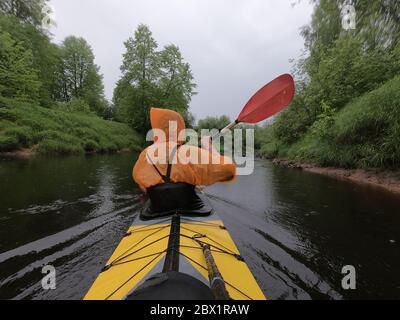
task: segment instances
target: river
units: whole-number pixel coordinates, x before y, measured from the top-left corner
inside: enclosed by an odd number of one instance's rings
[[[277,167],[267,161],[256,161],[255,173],[251,176],[238,178],[235,183],[215,185],[206,189],[211,201],[230,231],[241,252],[266,295],[271,299],[400,299],[400,197],[380,190],[305,172]],[[131,169],[135,161],[135,155],[125,155],[54,158],[35,158],[28,160],[0,159],[0,299],[81,299],[85,294],[142,206],[144,199],[130,177]],[[57,289],[45,291],[41,287],[42,266],[49,264],[56,268]],[[341,272],[344,265],[353,265],[356,270],[356,290],[344,290],[341,283],[344,276]]]

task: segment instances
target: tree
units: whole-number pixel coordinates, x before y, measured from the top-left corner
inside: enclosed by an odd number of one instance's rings
[[[157,51],[157,44],[153,37],[151,32],[147,26],[140,24],[136,31],[134,38],[129,38],[125,43],[126,51],[123,57],[123,62],[121,67],[122,77],[118,82],[114,92],[113,102],[117,109],[117,118],[128,123],[134,128],[140,132],[145,133],[150,129],[150,124],[149,113],[150,107],[155,106],[162,108],[169,108],[180,112],[189,123],[192,118],[188,111],[190,101],[193,94],[195,86],[189,64],[185,63],[180,52],[179,48],[173,45],[166,46],[163,51]]]
[[[23,22],[14,16],[0,14],[0,29],[10,34],[13,40],[21,45],[26,50],[32,52],[32,62],[33,66],[38,72],[38,76],[41,83],[38,102],[44,106],[49,106],[53,104],[53,101],[56,94],[57,72],[57,67],[59,63],[60,55],[58,46],[50,42],[49,36],[41,32],[31,24]]]
[[[139,85],[145,82],[154,82],[158,77],[159,70],[158,69],[156,48],[157,50],[157,44],[153,37],[151,32],[146,25],[139,25],[138,29],[136,30],[134,38],[130,38],[125,42],[126,52],[123,56],[123,63],[121,67],[121,70],[123,74],[123,78],[133,85]]]
[[[393,49],[397,44],[400,37],[400,2],[397,0],[372,0],[368,1],[360,0],[354,0],[351,2],[355,8],[356,12],[356,29],[351,31],[344,30],[342,27],[342,21],[341,10],[342,6],[348,3],[348,0],[340,0],[336,1],[328,0],[312,0],[315,4],[315,8],[310,25],[303,28],[302,34],[305,39],[305,47],[309,54],[308,58],[303,65],[305,71],[311,76],[316,72],[321,59],[321,54],[323,54],[330,48],[335,45],[335,41],[350,34],[359,40],[362,48],[367,50],[382,49]]]
[[[144,25],[140,25],[136,31],[134,38],[129,38],[125,43],[126,51],[123,57],[123,62],[121,67],[122,77],[118,83],[114,93],[114,102],[119,110],[120,119],[123,119],[136,129],[144,133],[149,127],[149,112],[150,106],[156,104],[158,95],[156,85],[157,79],[159,76],[159,68],[156,50],[157,44],[153,37],[148,27]]]
[[[159,81],[159,86],[161,94],[160,100],[161,105],[171,106],[172,109],[182,113],[186,117],[188,106],[194,93],[195,84],[193,82],[193,77],[189,64],[184,62],[180,51],[178,47],[174,45],[170,45],[165,47],[163,51],[160,54],[161,75]]]
[[[83,99],[90,106],[91,110],[102,116],[105,108],[104,89],[102,81],[102,77],[99,73],[99,68],[94,62],[94,55],[91,48],[85,39],[71,36],[65,39],[61,47],[61,61],[59,67],[59,72],[58,76],[59,80],[59,87],[58,100],[69,102],[73,97]]]
[[[383,1],[379,0],[373,0],[367,1],[357,0],[353,2],[358,14],[357,24],[358,26],[356,31],[366,48],[371,49],[381,48],[388,49],[393,49],[396,45],[400,37],[400,2],[396,0],[387,0]]]
[[[41,28],[42,21],[45,16],[44,9],[48,0],[1,0],[0,5],[0,12],[9,15],[13,15],[21,21],[31,24],[38,28]]]
[[[0,95],[5,97],[16,98],[36,102],[39,96],[40,81],[38,79],[37,70],[33,67],[32,58],[32,53],[28,51],[20,44],[15,42],[8,33],[0,32]]]

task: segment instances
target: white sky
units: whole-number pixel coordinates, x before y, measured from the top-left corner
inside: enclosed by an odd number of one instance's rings
[[[57,27],[53,28],[54,39],[58,44],[68,35],[84,37],[92,47],[104,78],[106,97],[111,100],[115,84],[121,76],[120,69],[124,47],[123,43],[132,35],[140,22],[148,25],[160,47],[171,43],[178,45],[186,61],[190,63],[197,85],[198,94],[192,99],[191,110],[198,120],[208,115],[217,116],[226,114],[232,118],[236,117],[249,98],[262,86],[280,74],[290,72],[292,67],[289,60],[299,58],[303,45],[303,40],[300,35],[300,28],[310,22],[313,6],[307,1],[302,1],[293,7],[294,0],[115,0],[50,0],[55,12]]]

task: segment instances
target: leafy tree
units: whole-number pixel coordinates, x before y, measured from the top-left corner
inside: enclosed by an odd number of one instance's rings
[[[156,83],[159,73],[158,57],[156,52],[157,44],[153,37],[148,27],[144,25],[140,25],[136,31],[134,38],[129,38],[125,43],[126,51],[123,57],[123,62],[121,67],[122,77],[118,83],[114,93],[114,103],[118,107],[121,121],[123,118],[134,128],[144,132],[150,127],[149,116],[150,105],[156,105],[158,96]]]
[[[49,106],[53,104],[53,99],[55,95],[56,86],[56,68],[58,64],[59,55],[59,51],[57,46],[51,42],[48,32],[43,28],[42,23],[46,13],[47,5],[48,0],[2,0],[0,3],[0,27],[5,31],[11,34],[12,38],[28,50],[32,52],[34,66],[38,71],[39,80],[42,82],[39,95],[39,102],[44,106]]]
[[[134,38],[130,38],[125,42],[126,52],[123,56],[123,62],[121,69],[124,79],[126,80],[131,84],[139,85],[145,82],[154,82],[158,77],[159,70],[158,69],[156,48],[157,50],[157,44],[153,37],[151,32],[147,26],[143,25],[139,25],[138,29],[136,30]]]
[[[40,28],[42,21],[45,16],[44,9],[48,0],[1,0],[0,5],[0,13],[14,16],[20,20],[26,23],[30,23],[36,27]]]
[[[161,76],[159,80],[159,87],[162,95],[160,101],[163,105],[170,106],[175,110],[186,115],[187,110],[193,94],[195,86],[193,82],[193,76],[191,72],[189,63],[183,63],[183,58],[178,47],[174,45],[170,45],[165,47],[163,51],[160,54]]]
[[[0,28],[11,35],[12,39],[20,44],[26,50],[32,52],[32,63],[35,69],[37,69],[39,79],[42,84],[40,88],[39,97],[39,102],[44,106],[52,106],[55,95],[57,79],[57,67],[59,63],[60,54],[58,46],[52,43],[47,35],[39,31],[31,24],[22,22],[13,16],[0,15]]]
[[[356,33],[362,40],[366,48],[371,49],[382,48],[387,49],[391,49],[397,44],[400,37],[400,2],[396,0],[387,0],[383,1],[379,0],[373,0],[367,1],[357,0],[353,2],[357,12],[357,26]]]
[[[90,46],[83,38],[78,38],[71,36],[65,39],[61,47],[61,62],[59,66],[59,71],[58,75],[59,83],[59,90],[57,98],[61,101],[70,101],[73,97],[83,99],[90,107],[94,111],[102,116],[105,108],[104,89],[102,81],[102,77],[99,73],[99,67],[94,62],[94,55]]]
[[[16,98],[31,101],[37,101],[39,94],[40,83],[38,79],[37,71],[34,67],[32,61],[32,53],[28,51],[20,44],[15,42],[8,33],[2,32],[0,34],[0,95],[6,97]]]
[[[400,35],[400,2],[396,0],[372,0],[368,1],[360,0],[353,0],[352,3],[356,10],[356,29],[351,31],[347,31],[342,28],[341,7],[349,2],[346,0],[313,0],[315,7],[311,24],[303,28],[302,33],[305,40],[305,46],[310,55],[303,65],[304,69],[310,76],[314,75],[321,60],[321,55],[334,45],[336,40],[343,36],[350,34],[359,40],[364,50],[383,49],[393,49],[398,42]]]
[[[114,92],[113,102],[117,109],[117,118],[128,123],[134,128],[143,133],[147,132],[150,127],[149,112],[151,106],[174,109],[182,114],[186,119],[188,123],[192,120],[188,110],[189,104],[194,91],[195,86],[189,64],[184,63],[182,56],[178,47],[171,45],[167,46],[161,51],[157,51],[157,43],[154,39],[150,30],[146,25],[139,25],[133,38],[129,38],[125,43],[126,51],[123,57],[123,62],[121,68],[122,76],[118,83]]]

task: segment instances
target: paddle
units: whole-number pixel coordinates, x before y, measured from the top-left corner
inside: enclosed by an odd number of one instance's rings
[[[292,76],[288,74],[285,74],[280,76],[260,89],[248,102],[245,106],[237,119],[223,129],[216,136],[212,137],[213,140],[217,139],[226,133],[240,123],[244,123],[255,124],[263,121],[275,115],[289,106],[294,97],[295,91],[295,84]]]

